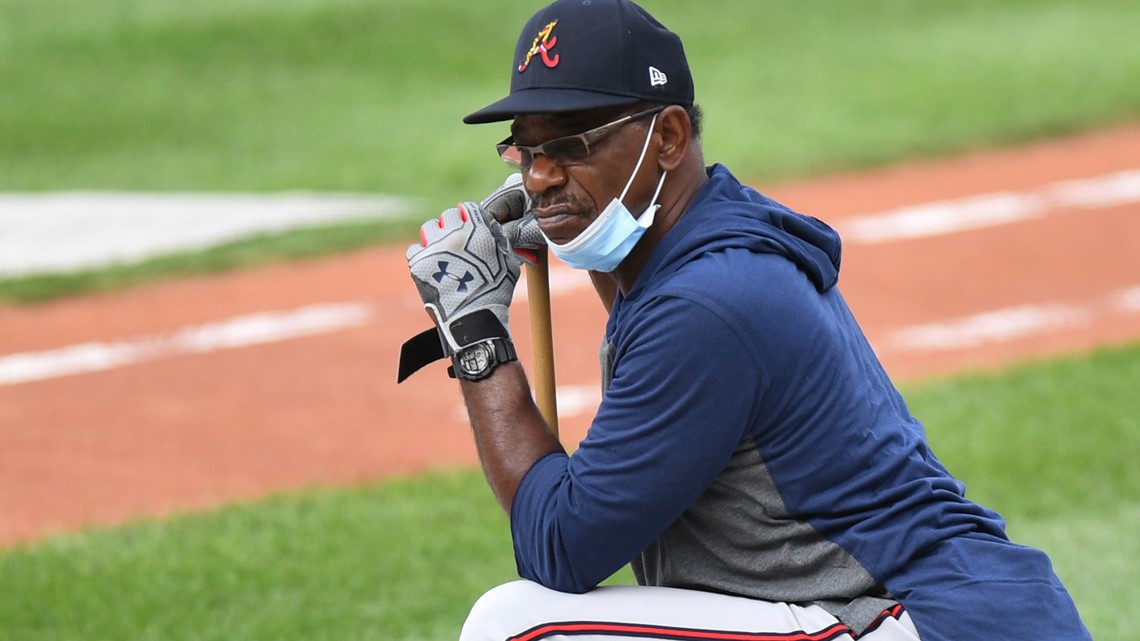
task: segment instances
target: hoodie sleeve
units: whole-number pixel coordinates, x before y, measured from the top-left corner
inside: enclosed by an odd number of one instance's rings
[[[749,342],[742,339],[737,327],[704,301],[673,294],[642,304],[621,333],[631,339],[618,342],[612,381],[585,440],[572,456],[554,455],[542,459],[528,472],[516,494],[511,513],[511,527],[519,575],[554,589],[569,592],[585,592],[621,568],[659,536],[716,478],[749,428],[763,392],[763,376]]]

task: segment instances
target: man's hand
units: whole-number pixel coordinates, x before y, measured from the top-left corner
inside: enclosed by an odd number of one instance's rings
[[[494,220],[503,223],[519,220],[531,211],[531,202],[523,186],[521,173],[513,173],[507,177],[504,183],[481,201],[481,205],[486,213]]]
[[[508,311],[522,262],[534,263],[534,250],[544,246],[545,241],[530,210],[530,202],[521,184],[521,176],[515,174],[478,205],[468,202],[447,211],[421,226],[421,243],[410,245],[406,254],[411,273],[425,306],[435,318],[436,328],[412,337],[402,345],[397,381],[401,382],[427,364],[446,357],[475,342],[496,337],[509,338]]]
[[[423,224],[420,231],[421,242],[409,246],[406,255],[411,273],[426,308],[434,315],[439,329],[452,352],[469,344],[453,333],[453,323],[480,310],[491,310],[502,326],[502,335],[507,336],[508,310],[519,275],[520,259],[514,254],[500,224],[489,217],[478,203],[468,202],[443,212],[437,220],[430,220]]]
[[[441,349],[454,353],[467,345],[472,331],[485,333],[487,325],[501,325],[502,337],[507,335],[509,305],[520,273],[520,250],[541,248],[545,245],[521,185],[521,176],[514,176],[480,204],[465,203],[422,225],[420,243],[409,246],[406,259],[425,306],[435,317],[441,342],[431,329],[406,342],[401,351],[399,382],[424,365],[439,358]],[[478,382],[460,381],[481,460],[489,483],[504,510],[509,513],[518,485],[536,461],[552,453],[565,452],[556,435],[550,430],[535,404],[522,366],[497,368],[496,375]]]
[[[535,251],[546,247],[546,241],[539,229],[531,211],[531,202],[522,184],[522,174],[515,173],[510,175],[502,185],[484,199],[481,204],[485,212],[492,218],[500,223],[511,247],[527,264],[534,265],[538,259]]]

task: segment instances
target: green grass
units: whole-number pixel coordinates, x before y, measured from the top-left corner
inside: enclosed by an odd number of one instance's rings
[[[377,640],[453,638],[470,599],[490,582],[510,579],[510,543],[502,514],[475,472],[457,472],[415,481],[402,480],[357,490],[321,490],[160,522],[145,522],[126,529],[58,539],[0,556],[0,636],[7,641],[232,639]]]
[[[469,3],[410,0],[101,0],[0,0],[0,189],[88,188],[249,190],[310,189],[380,191],[451,200],[493,187],[502,169],[492,150],[506,126],[461,126],[459,117],[506,92],[515,38],[526,14],[514,0]],[[735,0],[649,0],[645,4],[684,37],[708,120],[708,152],[750,176],[789,176],[1024,140],[1140,117],[1140,51],[1133,43],[1140,7],[1128,0],[1024,0],[917,3],[901,0],[833,0],[811,3]]]
[[[1140,468],[1140,415],[1135,395],[1140,388],[1140,343],[1128,347],[1104,349],[1087,356],[1014,367],[999,375],[975,375],[912,386],[906,396],[912,412],[926,423],[932,446],[952,473],[967,482],[969,498],[1000,511],[1007,519],[1012,539],[1042,548],[1051,554],[1057,572],[1071,592],[1097,641],[1126,641],[1134,638],[1140,617],[1134,606],[1140,599]]]
[[[454,638],[468,608],[485,588],[515,577],[506,519],[476,470],[459,470],[347,489],[318,489],[161,521],[150,520],[122,528],[59,536],[0,555],[0,636],[7,641],[55,641],[113,639],[255,641],[261,639],[428,641]],[[1130,641],[1140,621],[1134,605],[1140,598],[1140,473],[1134,463],[1140,454],[1140,418],[1136,413],[1135,390],[1140,388],[1140,344],[1058,361],[1022,366],[1007,372],[924,383],[903,390],[914,413],[924,420],[933,446],[950,469],[968,483],[972,498],[1004,512],[1014,539],[1048,551],[1097,641]],[[630,582],[627,569],[615,581]]]
[[[427,215],[496,186],[504,170],[491,148],[506,132],[506,125],[466,127],[458,119],[506,92],[514,40],[529,10],[514,0],[471,2],[406,0],[0,0],[0,191],[76,189],[263,191],[298,189],[395,193],[419,198]],[[728,163],[739,175],[762,182],[1008,144],[1134,120],[1140,117],[1140,48],[1134,45],[1140,5],[1132,0],[962,0],[951,3],[918,3],[907,0],[830,0],[812,3],[744,0],[646,0],[645,4],[685,39],[706,119],[706,158]]]

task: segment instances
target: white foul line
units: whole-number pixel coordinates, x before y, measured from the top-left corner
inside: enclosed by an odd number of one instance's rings
[[[1027,336],[1066,328],[1090,322],[1092,314],[1087,309],[1065,305],[1028,305],[995,310],[948,321],[911,326],[892,332],[887,342],[891,347],[913,351],[954,351],[974,347],[981,344],[1008,341]]]
[[[915,205],[837,222],[835,226],[847,244],[876,244],[955,233],[1018,222],[1042,217],[1059,210],[1105,208],[1140,202],[1140,168],[1093,178],[1058,182],[1030,192],[1001,192]]]
[[[1140,312],[1140,287],[1136,287],[1120,292],[1116,295],[1114,306],[1119,310],[1126,313],[1133,313]]]
[[[983,344],[1004,342],[1090,324],[1106,314],[1140,314],[1140,287],[1133,287],[1110,294],[1103,299],[1083,304],[1047,304],[1018,306],[989,311],[949,320],[907,327],[888,333],[884,346],[907,351],[953,351],[972,348]]]
[[[1092,323],[1099,317],[1112,314],[1140,314],[1140,285],[1110,294],[1102,299],[1083,304],[1049,304],[1027,305],[1004,308],[944,321],[910,326],[888,333],[883,343],[883,347],[912,352],[965,350],[986,344],[1005,342],[1049,333]],[[595,411],[602,398],[598,384],[559,386],[556,391],[559,416],[568,417]]]
[[[836,221],[832,224],[847,245],[880,244],[962,232],[1036,219],[1065,209],[1093,209],[1113,207],[1140,202],[1140,169],[1132,169],[1092,178],[1055,182],[1032,192],[1001,192],[927,203]],[[550,270],[550,290],[554,295],[593,287],[582,272],[554,262]],[[516,289],[516,300],[526,300],[526,287]]]
[[[324,194],[300,192],[248,194],[100,192],[55,192],[51,193],[0,193],[0,278],[89,268],[116,262],[130,262],[173,251],[207,247],[252,234],[344,220],[396,216],[408,211],[413,201],[379,194]],[[1097,177],[1059,182],[1028,192],[1001,192],[910,206],[836,222],[836,227],[848,244],[874,244],[960,232],[1038,218],[1061,209],[1093,209],[1140,202],[1140,168]]]
[[[31,382],[78,374],[110,370],[127,365],[180,355],[204,353],[284,341],[302,337],[334,332],[367,324],[377,315],[374,305],[356,302],[313,304],[293,310],[249,314],[222,321],[187,327],[169,334],[108,342],[90,342],[46,351],[18,353],[0,357],[0,386]],[[983,344],[1010,341],[1091,323],[1106,314],[1140,314],[1140,285],[1109,294],[1105,299],[1084,304],[1046,304],[1015,306],[943,321],[910,326],[887,333],[883,347],[908,351],[949,351],[967,349]],[[562,386],[557,389],[560,406],[569,416],[597,406],[601,393],[592,386]]]
[[[0,386],[110,369],[134,363],[182,354],[200,353],[292,339],[298,337],[336,331],[366,323],[374,314],[374,308],[360,303],[317,304],[286,312],[265,312],[184,329],[169,335],[110,342],[92,342],[53,350],[0,356]],[[1094,178],[1059,182],[1031,192],[1004,192],[917,205],[843,221],[836,226],[847,243],[882,243],[958,232],[1042,217],[1053,211],[1068,208],[1093,209],[1140,202],[1140,168]],[[1030,305],[996,310],[944,322],[924,324],[898,330],[888,335],[887,346],[909,350],[953,350],[1060,329],[1090,322],[1106,305]],[[228,200],[225,205],[248,209],[255,200],[258,216],[272,216],[289,207],[308,213],[321,209],[303,196],[292,195],[268,199]],[[560,265],[551,270],[551,293],[557,296],[592,287],[585,275]],[[37,206],[48,205],[48,212],[70,208],[82,201],[89,207],[107,205],[102,196],[91,200],[91,194],[57,194],[29,199]],[[324,200],[325,215],[342,216],[348,211],[394,205],[379,198],[349,198]],[[157,196],[144,194],[127,197],[127,201],[113,200],[118,214],[136,224],[145,219],[140,212],[154,208]],[[215,210],[224,202],[214,195],[190,195],[183,201],[163,201],[168,210],[193,213],[204,204]],[[558,389],[568,406],[584,411],[600,398],[594,390],[572,387]],[[1117,293],[1107,307],[1118,313],[1140,313],[1140,286]],[[0,195],[0,210],[8,212],[28,205],[26,196]],[[515,298],[526,299],[526,289],[517,288]]]
[[[326,333],[362,325],[373,317],[373,307],[360,303],[313,304],[286,312],[266,312],[240,316],[223,321],[188,327],[171,334],[110,342],[90,342],[48,351],[19,353],[0,357],[0,386],[43,380],[77,374],[109,370],[131,364],[184,354],[204,353],[287,340],[300,337]]]

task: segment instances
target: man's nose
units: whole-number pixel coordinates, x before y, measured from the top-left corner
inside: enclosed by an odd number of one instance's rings
[[[567,178],[564,168],[551,161],[545,154],[538,154],[534,158],[529,167],[523,170],[522,174],[525,188],[535,197],[539,196],[549,189],[565,185]]]

